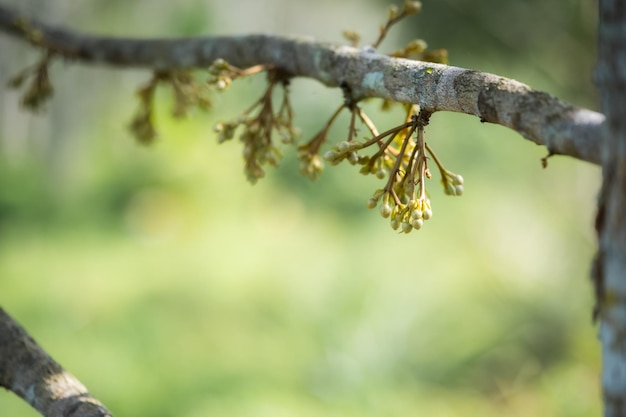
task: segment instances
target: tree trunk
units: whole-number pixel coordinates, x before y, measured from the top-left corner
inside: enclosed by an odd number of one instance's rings
[[[599,250],[594,272],[599,298],[600,337],[602,345],[603,369],[602,382],[606,417],[626,416],[626,4],[621,0],[600,0],[599,5],[599,53],[596,77],[601,99],[601,110],[606,115],[605,132],[605,145],[602,152],[603,184],[600,196],[596,225],[599,242]]]

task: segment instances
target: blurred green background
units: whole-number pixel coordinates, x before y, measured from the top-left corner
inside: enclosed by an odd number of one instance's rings
[[[434,216],[421,231],[401,236],[364,204],[381,181],[362,177],[354,166],[332,167],[315,184],[299,176],[293,150],[287,150],[283,165],[253,187],[245,181],[239,143],[217,145],[211,128],[216,121],[235,117],[261,93],[261,80],[242,81],[217,99],[216,110],[180,121],[169,118],[170,98],[159,94],[159,141],[149,148],[133,143],[126,127],[136,105],[132,92],[148,78],[148,73],[57,63],[51,73],[58,92],[42,114],[32,115],[20,110],[18,93],[4,88],[0,97],[0,303],[55,357],[118,416],[435,416],[587,416],[600,414],[598,345],[591,320],[592,298],[588,272],[595,245],[592,227],[595,198],[600,180],[599,168],[563,157],[550,158],[548,170],[540,167],[546,151],[502,127],[480,124],[476,118],[454,114],[434,114],[426,136],[448,168],[465,176],[465,193],[462,198],[445,197],[435,177],[430,187]],[[417,37],[449,50],[451,63],[512,77],[585,107],[596,108],[591,76],[595,57],[595,9],[585,0],[506,2],[497,1],[425,0],[423,13],[400,24],[382,47],[390,51]],[[2,0],[51,22],[99,33],[134,36],[162,36],[257,32],[312,35],[322,40],[340,41],[342,29],[355,29],[372,41],[386,16],[387,1],[276,0],[196,1],[103,0],[88,2]],[[341,93],[307,80],[294,80],[291,94],[304,139],[315,133],[341,99]],[[37,54],[4,37],[0,41],[0,76],[3,81],[37,58]],[[38,415],[10,392],[0,394],[1,416],[29,417]],[[382,130],[400,122],[400,114],[380,114],[373,104],[370,113]]]

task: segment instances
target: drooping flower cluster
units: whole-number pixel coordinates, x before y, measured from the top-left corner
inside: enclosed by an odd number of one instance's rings
[[[417,114],[411,114],[406,122],[363,142],[349,141],[340,142],[323,156],[331,164],[337,164],[346,159],[352,163],[362,165],[361,174],[374,174],[379,178],[389,177],[385,187],[377,190],[367,202],[367,207],[372,209],[378,206],[381,216],[390,219],[390,224],[393,229],[408,233],[415,229],[421,229],[425,221],[432,217],[432,207],[426,191],[426,180],[432,177],[428,164],[431,157],[439,168],[445,193],[449,195],[461,195],[463,191],[463,177],[445,169],[430,146],[425,142],[424,129],[431,114],[422,110]],[[376,144],[379,149],[372,155],[359,156],[359,151]]]
[[[283,144],[293,144],[299,135],[299,130],[293,126],[293,114],[288,93],[289,77],[279,71],[268,70],[268,86],[262,97],[236,119],[229,122],[221,122],[215,125],[215,130],[218,134],[218,142],[222,143],[233,138],[240,126],[243,130],[239,137],[244,145],[243,154],[245,162],[245,173],[248,180],[253,184],[266,173],[262,166],[266,164],[276,167],[283,155],[275,143],[274,137],[278,136]],[[275,109],[273,94],[277,86],[281,86],[282,98],[280,105]]]
[[[32,111],[36,111],[40,109],[45,102],[52,96],[54,89],[49,77],[49,66],[54,54],[48,51],[39,62],[32,66],[26,68],[11,79],[8,84],[11,88],[20,88],[24,83],[28,84],[22,96],[21,104],[26,108]]]
[[[172,111],[173,116],[179,118],[186,116],[191,108],[196,108],[203,110],[209,110],[212,106],[211,90],[223,91],[227,89],[234,79],[254,74],[264,70],[263,66],[256,66],[243,70],[230,65],[221,59],[217,59],[207,70],[209,76],[203,79],[202,74],[195,74],[191,71],[178,69],[174,70],[155,71],[149,81],[136,92],[139,99],[139,106],[130,124],[130,130],[138,141],[142,143],[150,143],[158,136],[153,120],[154,108],[154,100],[157,88],[162,85],[170,87],[173,97],[174,103]]]

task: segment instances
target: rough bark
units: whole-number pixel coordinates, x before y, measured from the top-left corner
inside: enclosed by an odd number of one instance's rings
[[[550,153],[566,155],[594,163],[600,163],[601,133],[604,115],[568,104],[548,94],[534,90],[519,82],[491,74],[456,67],[389,57],[377,53],[370,47],[360,49],[317,42],[308,38],[255,35],[169,39],[134,39],[97,37],[49,26],[37,20],[26,18],[0,4],[0,30],[47,49],[62,57],[97,64],[139,67],[162,70],[178,68],[200,68],[209,66],[215,59],[221,58],[238,67],[246,67],[259,64],[270,65],[292,75],[315,79],[329,86],[348,85],[355,98],[376,97],[402,102],[418,104],[427,111],[450,111],[474,115],[482,121],[499,124],[511,128],[535,143],[546,146]]]
[[[599,4],[599,53],[596,77],[600,93],[602,111],[607,117],[605,146],[602,153],[603,183],[599,201],[598,215],[596,224],[599,242],[599,248],[594,277],[600,293],[600,337],[602,344],[603,370],[602,382],[606,417],[626,417],[626,116],[626,6],[622,0],[601,0]]]
[[[22,398],[45,417],[111,417],[110,412],[97,400],[90,395],[85,387],[74,377],[67,372],[44,351],[27,333],[24,329],[9,316],[4,310],[0,307],[0,386],[12,391]]]

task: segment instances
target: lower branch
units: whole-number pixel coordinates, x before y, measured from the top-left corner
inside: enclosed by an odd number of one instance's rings
[[[8,315],[4,310],[0,307],[0,386],[12,391],[22,398],[45,417],[112,417],[111,413],[97,400],[90,395],[87,390],[77,379],[67,372],[44,351],[28,334],[25,330]]]

